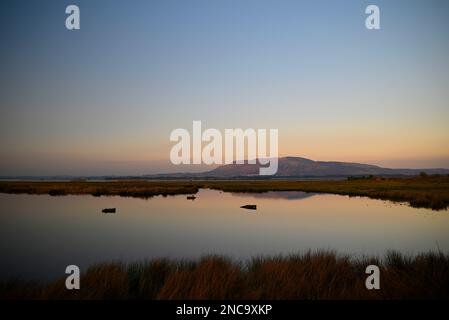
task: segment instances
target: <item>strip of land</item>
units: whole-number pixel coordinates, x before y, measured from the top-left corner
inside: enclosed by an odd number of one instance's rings
[[[237,262],[222,256],[209,256],[196,260],[174,260],[160,259],[136,263],[105,263],[92,266],[82,273],[79,290],[66,290],[64,277],[52,283],[32,282],[16,280],[0,283],[0,299],[146,299],[256,299],[260,300],[283,299],[449,299],[449,256],[438,253],[425,253],[412,257],[393,252],[388,253],[382,260],[374,257],[357,260],[331,252],[318,252],[295,255],[255,258],[245,263]],[[375,265],[379,267],[380,290],[368,290],[364,284],[368,276],[365,272],[368,265]]]
[[[207,188],[230,192],[257,193],[272,191],[301,191],[315,193],[327,193],[354,196],[365,196],[370,198],[408,203],[411,207],[424,208],[430,208],[436,210],[447,209],[449,202],[449,176],[428,176],[426,177],[392,178],[381,178],[375,177],[343,180],[337,181],[305,181],[283,180],[213,180],[199,181],[195,180],[189,181],[184,180],[176,181],[153,181],[135,180],[99,182],[85,181],[54,182],[44,181],[31,182],[21,181],[0,181],[0,193],[27,194],[47,194],[55,196],[89,194],[95,196],[117,196],[147,198],[158,195],[196,194],[200,188]]]

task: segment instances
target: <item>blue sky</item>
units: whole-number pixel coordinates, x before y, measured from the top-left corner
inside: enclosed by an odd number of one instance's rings
[[[193,120],[201,120],[206,128],[279,128],[279,154],[309,157],[318,160],[358,161],[393,167],[449,167],[449,134],[447,126],[449,118],[449,38],[449,1],[342,1],[187,0],[169,1],[93,1],[1,1],[0,8],[2,48],[0,55],[1,118],[0,123],[1,142],[0,175],[87,174],[136,174],[163,171],[179,171],[168,164],[170,146],[169,135],[174,128],[191,128]],[[65,27],[65,6],[77,3],[81,12],[81,31],[68,31]],[[371,32],[365,28],[365,7],[369,4],[379,5],[381,12],[381,30]]]

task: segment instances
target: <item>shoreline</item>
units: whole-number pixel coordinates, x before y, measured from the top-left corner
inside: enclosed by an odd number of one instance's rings
[[[372,177],[342,180],[314,181],[277,180],[177,180],[153,181],[132,180],[91,182],[87,181],[70,181],[66,182],[44,181],[0,181],[0,193],[17,194],[48,194],[52,196],[77,195],[89,194],[95,196],[114,196],[148,198],[159,195],[165,196],[174,195],[186,195],[195,194],[201,189],[211,189],[225,192],[246,193],[260,193],[272,191],[300,191],[314,193],[323,193],[352,196],[361,196],[376,199],[407,203],[410,207],[421,208],[428,208],[434,210],[446,210],[449,205],[449,176],[431,176],[425,177],[390,178]]]

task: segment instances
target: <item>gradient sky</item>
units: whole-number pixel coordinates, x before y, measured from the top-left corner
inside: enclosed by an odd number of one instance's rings
[[[205,0],[149,1],[21,1],[0,2],[1,51],[0,56],[0,175],[79,175],[136,174],[180,171],[178,167],[169,165],[170,133],[175,128],[191,129],[193,120],[201,120],[204,128],[279,128],[279,155],[301,156],[317,160],[356,161],[392,167],[449,167],[449,1],[372,0],[368,1]],[[81,31],[68,31],[65,27],[65,7],[70,4],[78,4],[81,12]],[[370,31],[365,28],[365,7],[370,4],[379,5],[381,12],[381,31]],[[181,171],[198,170],[203,168],[188,167]]]

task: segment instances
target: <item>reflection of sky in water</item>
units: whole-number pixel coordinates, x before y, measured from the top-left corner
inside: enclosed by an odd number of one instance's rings
[[[270,192],[256,193],[232,193],[232,195],[238,197],[240,196],[245,198],[268,199],[276,199],[293,200],[304,199],[312,196],[316,194],[314,193],[310,193],[299,191],[268,191]]]
[[[14,276],[51,278],[64,275],[65,265],[76,264],[83,269],[94,262],[117,260],[133,261],[153,257],[196,257],[211,253],[225,254],[240,260],[262,254],[294,253],[311,249],[335,249],[340,252],[360,255],[365,254],[382,254],[388,249],[394,249],[409,253],[440,249],[449,253],[449,215],[447,211],[436,212],[364,198],[351,198],[343,196],[322,194],[311,195],[298,192],[251,194],[234,194],[208,190],[200,190],[195,201],[187,201],[186,196],[156,197],[148,200],[132,198],[79,196],[52,197],[45,195],[12,195],[0,194],[0,253],[2,260],[0,267],[0,278]],[[116,207],[118,212],[114,214],[102,214],[101,208]],[[247,204],[257,204],[257,211],[250,211],[239,208]]]

